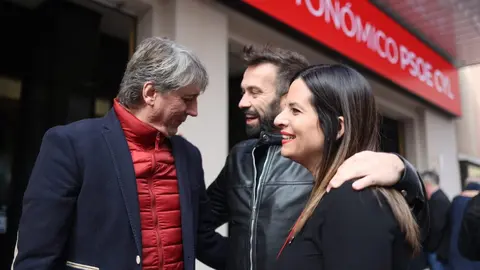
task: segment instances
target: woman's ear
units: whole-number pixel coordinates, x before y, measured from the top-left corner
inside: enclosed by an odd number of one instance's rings
[[[339,139],[344,135],[344,118],[345,117],[342,116],[338,117],[339,123],[339,128],[336,139],[338,140]]]

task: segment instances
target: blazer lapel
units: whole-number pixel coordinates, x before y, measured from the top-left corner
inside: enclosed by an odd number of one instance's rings
[[[124,201],[133,234],[138,252],[138,254],[142,254],[140,217],[137,190],[136,179],[131,155],[121,126],[112,108],[106,117],[107,122],[104,126],[103,134],[109,149],[114,166],[117,179]]]
[[[191,201],[191,191],[189,178],[187,153],[181,138],[174,136],[171,138],[173,154],[175,159],[175,163],[177,175],[177,178],[179,189],[181,212],[182,230],[182,235],[184,248],[191,247],[193,248],[194,245],[191,232],[195,233],[194,238],[197,232],[193,232],[193,215]]]

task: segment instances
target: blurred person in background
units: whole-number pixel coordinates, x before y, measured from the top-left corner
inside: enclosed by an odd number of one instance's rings
[[[468,203],[464,214],[460,230],[459,237],[458,245],[461,255],[470,260],[480,261],[480,194],[476,191],[469,194],[472,195],[476,194]]]
[[[450,205],[451,203],[448,197],[441,188],[439,175],[434,171],[426,171],[421,174],[426,190],[430,216],[430,231],[424,246],[424,250],[431,270],[444,270],[444,265],[448,259],[448,247],[450,242],[449,227],[449,217]]]
[[[449,247],[448,264],[447,270],[480,270],[480,262],[476,262],[469,259],[470,256],[465,257],[459,250],[459,243],[465,243],[464,239],[460,238],[460,234],[464,215],[468,212],[468,218],[471,218],[471,212],[466,211],[468,205],[474,197],[478,195],[480,190],[480,178],[476,177],[468,177],[466,183],[466,185],[462,193],[454,198],[452,202],[450,214],[451,234],[451,239]],[[461,248],[469,254],[476,250],[465,250],[463,244]],[[479,256],[477,252],[476,256]]]
[[[197,116],[197,98],[207,88],[208,76],[204,66],[190,50],[167,39],[152,37],[142,41],[129,61],[116,99],[112,108],[104,118],[88,119],[52,128],[46,132],[24,196],[23,211],[19,227],[17,244],[12,270],[89,269],[130,270],[194,270],[196,256],[204,263],[216,269],[224,269],[227,248],[225,239],[216,232],[212,224],[211,207],[206,195],[201,155],[198,149],[182,137],[175,135],[179,126],[189,117]]]

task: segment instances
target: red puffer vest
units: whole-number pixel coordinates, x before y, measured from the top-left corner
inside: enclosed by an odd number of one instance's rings
[[[142,270],[178,270],[183,269],[183,253],[179,193],[174,158],[170,148],[160,133],[155,129],[139,120],[115,100],[114,109],[123,129],[131,154],[135,170],[140,211],[142,242]]]

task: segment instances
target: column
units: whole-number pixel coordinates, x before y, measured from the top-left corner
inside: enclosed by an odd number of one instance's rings
[[[425,143],[427,155],[428,169],[433,169],[438,172],[440,179],[440,185],[447,195],[452,198],[460,193],[461,187],[459,164],[457,154],[458,152],[456,136],[456,129],[455,120],[437,112],[429,109],[426,109],[424,113],[425,133]]]

